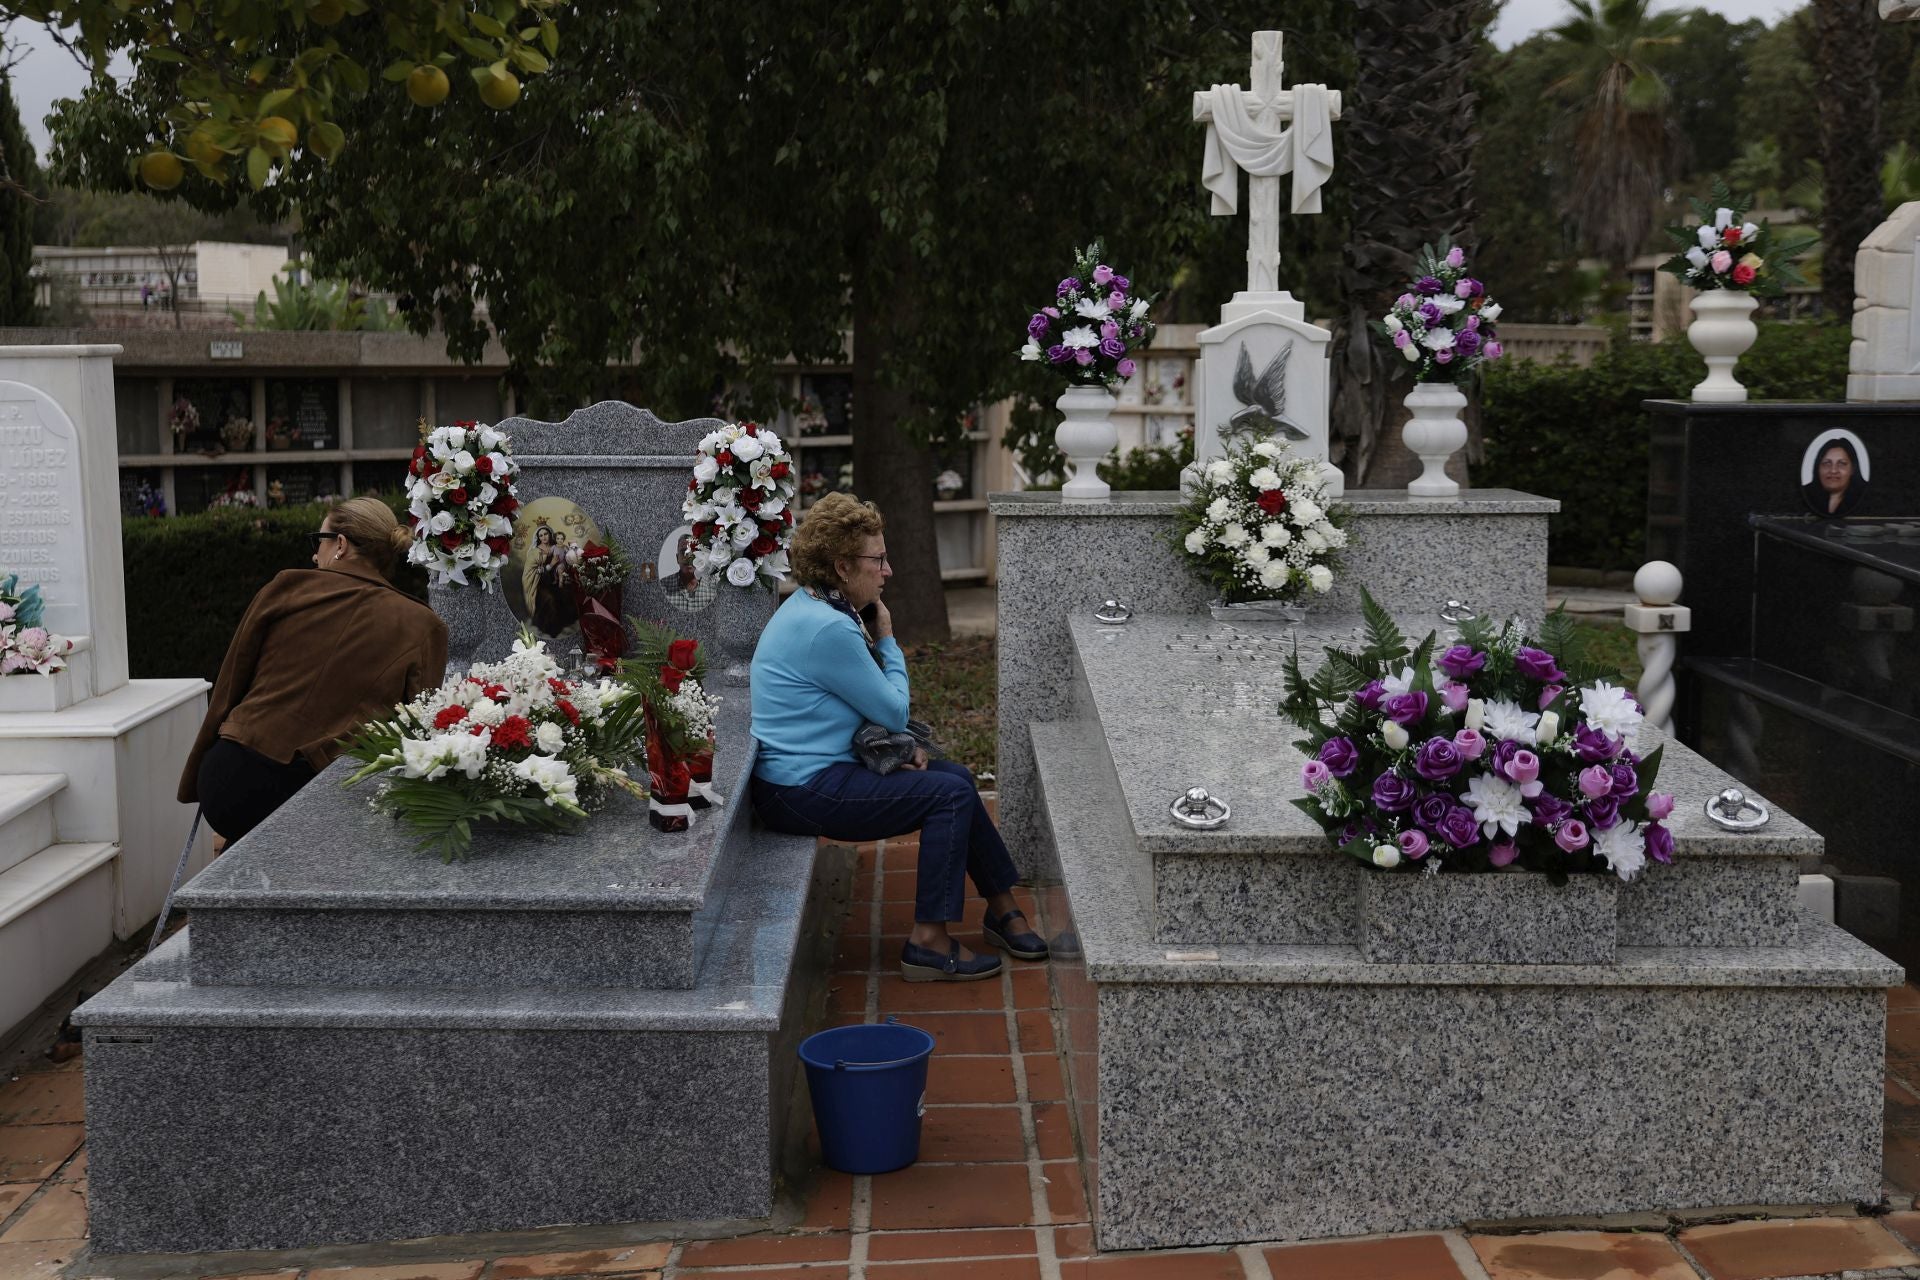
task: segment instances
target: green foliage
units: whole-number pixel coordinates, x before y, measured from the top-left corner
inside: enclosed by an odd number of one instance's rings
[[[997,717],[997,670],[995,640],[991,637],[959,638],[943,644],[915,646],[906,653],[913,698],[913,715],[932,726],[934,737],[949,758],[971,769],[985,790],[993,789],[992,775],[996,767]]]
[[[1550,518],[1550,558],[1553,563],[1605,569],[1636,569],[1644,557],[1649,419],[1640,406],[1646,399],[1685,398],[1705,374],[1704,363],[1681,335],[1657,345],[1618,339],[1583,369],[1566,362],[1500,361],[1487,369],[1481,413],[1487,457],[1475,481],[1490,487],[1508,487],[1559,499],[1563,510]],[[1843,400],[1850,332],[1838,325],[1763,323],[1755,346],[1740,360],[1739,375],[1755,399]]]
[[[382,331],[397,327],[383,300],[356,294],[345,282],[308,279],[307,264],[297,259],[289,261],[273,279],[274,297],[271,301],[263,290],[257,295],[251,315],[232,308],[228,312],[240,326],[266,330]]]
[[[311,567],[311,547],[305,535],[318,528],[328,508],[318,505],[262,509],[233,508],[167,518],[128,517],[121,522],[132,675],[141,678],[196,676],[213,681],[239,623],[255,593],[283,569]],[[403,563],[395,568],[395,581],[415,596],[425,599],[424,573]]]
[[[1692,220],[1684,224],[1666,227],[1666,234],[1678,250],[1659,268],[1700,289],[1722,288],[1737,289],[1765,297],[1777,296],[1789,287],[1806,283],[1793,262],[1816,244],[1818,237],[1805,233],[1775,234],[1768,220],[1763,219],[1749,238],[1741,231],[1754,202],[1751,195],[1735,195],[1723,180],[1715,177],[1707,199],[1691,199]],[[1699,227],[1717,227],[1718,210],[1725,209],[1731,217],[1726,232],[1740,237],[1730,246],[1717,239],[1712,247],[1702,246],[1698,239]],[[1705,254],[1720,249],[1729,250],[1734,264],[1727,273],[1716,272],[1708,265],[1695,266],[1688,255],[1695,252]],[[1748,283],[1741,286],[1732,274],[1749,255],[1760,260]]]
[[[0,72],[0,325],[19,326],[35,323],[35,289],[31,275],[36,217],[33,191],[38,185],[38,170],[32,148],[23,129],[13,97],[11,78]]]

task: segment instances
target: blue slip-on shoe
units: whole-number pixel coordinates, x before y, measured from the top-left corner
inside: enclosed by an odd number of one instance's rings
[[[995,976],[1003,963],[998,955],[978,954],[967,960],[960,959],[960,943],[950,939],[950,949],[946,954],[908,942],[903,943],[900,962],[902,977],[909,982],[952,981],[973,981]]]
[[[983,922],[983,936],[988,943],[1019,959],[1030,961],[1041,961],[1049,958],[1048,944],[1037,934],[1029,929],[1023,912],[1016,909],[997,919],[989,912]],[[1016,930],[1012,924],[1017,918],[1022,926]]]

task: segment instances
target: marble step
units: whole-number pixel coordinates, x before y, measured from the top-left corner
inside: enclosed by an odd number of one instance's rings
[[[0,1037],[31,1015],[48,994],[57,990],[112,941],[114,862],[120,847],[111,843],[51,844],[0,873]]]
[[[60,773],[0,775],[0,873],[10,869],[56,841],[55,797],[67,787],[67,775]]]

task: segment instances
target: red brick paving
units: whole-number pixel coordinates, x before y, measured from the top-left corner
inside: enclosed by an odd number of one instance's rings
[[[1920,1266],[1920,1211],[1910,1210],[1920,1176],[1920,987],[1889,994],[1886,1103],[1886,1175],[1897,1211],[1877,1221],[1858,1216],[1749,1221],[1689,1228],[1676,1235],[1587,1232],[1468,1237],[1452,1232],[1216,1249],[1107,1254],[1095,1251],[1043,967],[1008,961],[1000,976],[972,984],[906,984],[897,975],[898,934],[911,922],[916,847],[894,841],[861,847],[849,930],[839,943],[826,1024],[866,1020],[876,899],[881,919],[876,989],[879,1017],[893,1012],[935,1036],[919,1165],[862,1179],[819,1167],[798,1191],[798,1223],[792,1232],[537,1253],[502,1248],[479,1255],[312,1265],[293,1252],[231,1280],[510,1280],[592,1276],[639,1280],[733,1280],[1250,1280],[1264,1273],[1278,1280],[1732,1280]],[[82,1066],[78,1060],[0,1083],[0,1280],[113,1279],[85,1262],[86,1165]],[[981,904],[973,902],[954,934],[977,948]],[[209,1276],[219,1268],[209,1260],[192,1274]]]

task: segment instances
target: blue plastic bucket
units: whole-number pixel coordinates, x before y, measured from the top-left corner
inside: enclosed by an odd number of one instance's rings
[[[911,1165],[918,1157],[929,1058],[935,1044],[931,1034],[888,1018],[887,1023],[854,1025],[828,1029],[808,1037],[797,1048],[805,1068],[824,1161],[831,1168],[854,1174],[884,1173]]]

